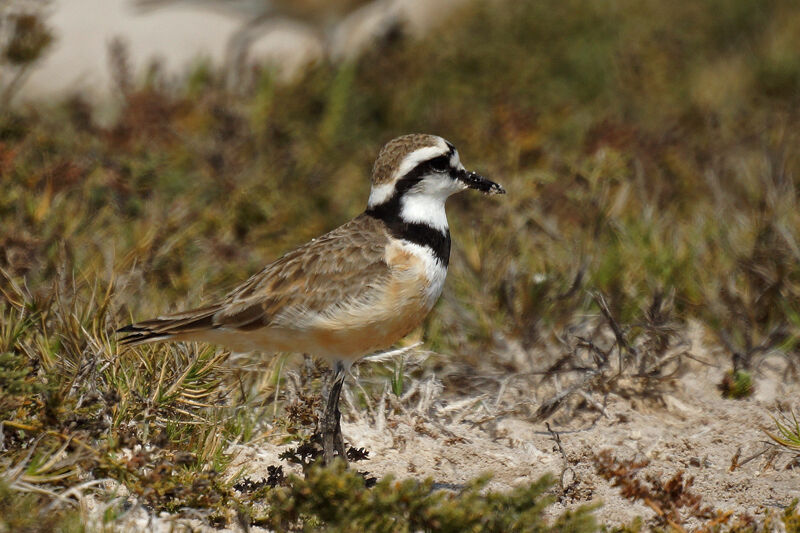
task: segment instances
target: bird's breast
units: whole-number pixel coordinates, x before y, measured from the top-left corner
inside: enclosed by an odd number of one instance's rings
[[[392,273],[382,286],[375,287],[372,297],[361,302],[353,302],[320,319],[310,328],[309,337],[318,348],[316,353],[325,352],[347,358],[357,358],[372,352],[388,348],[419,325],[437,301],[442,291],[446,275],[446,268],[437,261],[433,254],[421,246],[394,239],[386,248],[385,260]]]
[[[386,250],[386,261],[393,273],[389,299],[399,302],[415,303],[429,311],[437,301],[442,292],[448,268],[440,261],[429,247],[400,239],[392,240]]]

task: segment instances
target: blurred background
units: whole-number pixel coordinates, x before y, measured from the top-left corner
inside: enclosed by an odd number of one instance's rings
[[[465,160],[505,184],[512,193],[499,203],[463,195],[452,201],[457,260],[446,299],[474,304],[430,323],[441,343],[465,334],[484,347],[507,335],[528,346],[564,318],[592,303],[584,288],[602,291],[623,320],[633,318],[656,293],[672,303],[680,320],[695,318],[721,334],[742,355],[773,336],[784,338],[796,324],[798,249],[796,124],[800,83],[799,13],[792,2],[713,2],[667,7],[652,3],[446,2],[389,1],[287,2],[260,0],[144,0],[87,2],[12,2],[3,8],[3,145],[5,270],[34,282],[48,279],[61,259],[87,275],[124,268],[150,290],[181,297],[190,292],[228,285],[278,253],[353,216],[363,208],[371,162],[382,143],[399,134],[420,130],[443,135],[459,146]],[[131,271],[122,258],[132,249],[140,266]],[[564,293],[571,297],[554,304],[553,296]]]
[[[38,63],[25,86],[23,98],[56,95],[69,91],[78,91],[96,96],[107,96],[111,86],[107,52],[109,43],[118,38],[125,41],[132,61],[140,70],[152,62],[157,62],[175,74],[184,72],[199,61],[206,60],[218,67],[224,66],[233,77],[250,67],[269,68],[280,80],[291,81],[312,64],[329,59],[336,61],[357,57],[376,42],[400,30],[417,36],[424,35],[442,16],[446,16],[465,0],[442,0],[438,2],[424,2],[420,0],[342,1],[198,0],[84,0],[76,2],[30,1],[11,3],[9,10],[35,11],[46,16],[50,31],[58,37],[58,46],[51,47]]]
[[[448,284],[437,308],[406,344],[424,340],[424,357],[362,369],[361,403],[380,395],[387,380],[398,397],[413,383],[435,375],[445,395],[495,394],[498,408],[533,421],[566,426],[586,412],[596,411],[609,392],[650,398],[669,388],[699,360],[714,367],[709,386],[720,397],[751,397],[786,410],[799,408],[784,387],[796,385],[800,368],[800,155],[800,4],[793,0],[630,0],[446,1],[88,0],[38,3],[13,0],[0,7],[0,300],[7,326],[0,348],[8,368],[36,369],[13,378],[21,394],[40,389],[67,411],[79,409],[80,388],[137,390],[108,407],[112,428],[87,429],[91,434],[156,424],[144,408],[185,417],[170,402],[146,404],[161,370],[183,387],[181,366],[221,355],[159,346],[150,355],[168,366],[159,367],[119,352],[110,331],[129,320],[193,306],[219,295],[285,251],[358,215],[366,203],[372,161],[383,143],[400,134],[429,131],[455,143],[466,165],[505,185],[509,195],[498,199],[461,194],[447,204],[454,243]],[[281,387],[284,358],[251,363],[256,372],[200,370],[191,388],[210,406],[258,405],[257,415],[225,411],[226,431],[244,440],[264,430],[296,397]],[[41,421],[40,406],[8,396],[0,405],[8,420]],[[207,446],[206,436],[185,428],[170,434],[173,441]],[[34,376],[67,370],[71,385],[41,384]],[[210,417],[206,408],[183,406],[197,416]],[[87,371],[89,358],[109,363]],[[121,378],[125,367],[143,378]]]

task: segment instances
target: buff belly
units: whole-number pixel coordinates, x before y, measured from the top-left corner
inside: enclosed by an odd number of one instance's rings
[[[334,317],[320,320],[306,328],[298,329],[284,327],[259,329],[254,331],[240,331],[223,328],[207,331],[193,335],[193,340],[200,340],[225,346],[236,352],[248,352],[252,351],[308,353],[331,360],[343,360],[351,362],[365,355],[388,348],[419,325],[430,309],[427,305],[422,306],[412,300],[390,312],[388,308],[382,310],[374,308],[342,313]]]

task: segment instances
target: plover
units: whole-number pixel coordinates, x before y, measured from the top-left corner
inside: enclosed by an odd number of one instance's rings
[[[217,344],[238,352],[306,352],[329,360],[335,373],[321,424],[324,462],[330,464],[336,454],[346,462],[338,405],[341,388],[349,367],[362,356],[387,348],[416,328],[436,303],[443,289],[448,266],[451,240],[444,205],[449,196],[469,188],[489,194],[504,194],[502,186],[465,169],[454,146],[439,136],[412,133],[392,140],[382,148],[373,166],[370,193],[366,210],[356,218],[288,253],[245,281],[218,303],[125,326],[117,331],[128,334],[119,342],[128,345],[160,341],[199,341]]]

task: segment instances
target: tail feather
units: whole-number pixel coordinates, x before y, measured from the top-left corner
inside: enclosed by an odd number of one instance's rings
[[[115,332],[128,334],[119,340],[121,345],[134,345],[151,342],[156,342],[169,339],[177,335],[183,335],[215,328],[214,315],[220,310],[219,306],[210,306],[135,323],[120,328]]]

